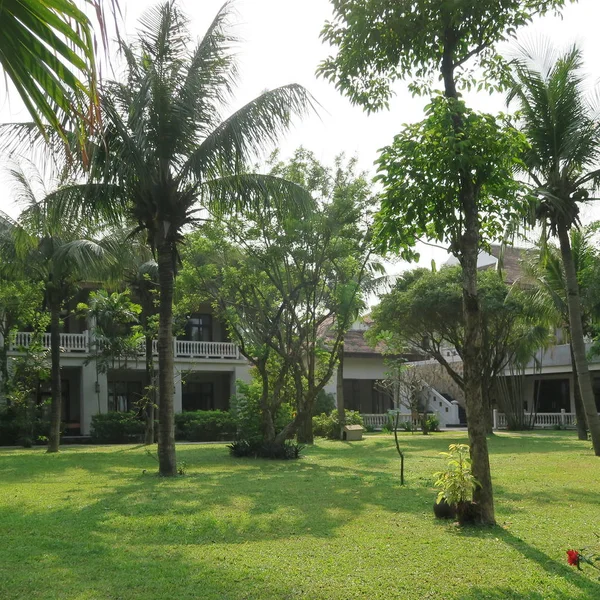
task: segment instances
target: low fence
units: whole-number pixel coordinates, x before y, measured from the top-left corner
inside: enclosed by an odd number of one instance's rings
[[[535,428],[567,427],[572,428],[576,427],[576,417],[575,413],[566,412],[563,408],[559,413],[525,413],[524,418],[524,422]],[[505,414],[499,412],[495,409],[493,412],[493,429],[507,429],[507,419]]]
[[[391,417],[387,414],[361,414],[365,428],[371,428],[375,430],[380,430],[390,422],[390,417],[395,419],[395,415]],[[408,412],[405,413],[401,412],[400,415],[399,422],[413,422],[413,417],[412,413]]]

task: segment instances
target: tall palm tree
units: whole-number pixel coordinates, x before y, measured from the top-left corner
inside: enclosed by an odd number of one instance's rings
[[[12,82],[37,126],[44,132],[47,124],[61,135],[74,127],[79,129],[94,122],[97,115],[96,72],[93,29],[87,16],[72,0],[4,0],[0,4],[0,67]],[[94,4],[98,10],[103,11],[99,0],[85,0],[90,4]]]
[[[51,387],[51,422],[48,446],[48,452],[57,452],[59,448],[62,405],[60,367],[60,318],[61,312],[82,282],[89,281],[94,272],[99,273],[114,254],[112,240],[99,240],[92,228],[76,213],[63,210],[64,204],[58,201],[59,191],[46,192],[41,176],[33,172],[27,172],[18,165],[9,170],[12,180],[14,197],[23,208],[17,222],[0,211],[0,246],[2,255],[10,258],[10,268],[17,269],[26,277],[34,281],[43,283],[44,304],[50,315]]]
[[[523,49],[520,58],[514,62],[512,85],[507,101],[518,100],[520,127],[531,145],[524,158],[526,170],[534,185],[533,196],[534,216],[547,232],[558,237],[566,284],[570,331],[582,400],[596,456],[600,456],[600,424],[586,358],[579,289],[569,234],[570,230],[579,226],[579,204],[588,199],[600,180],[598,161],[600,157],[600,125],[593,106],[588,102],[584,90],[584,79],[581,73],[582,61],[581,51],[574,45],[561,55],[547,43],[542,47],[541,59],[536,59],[534,53]]]
[[[102,91],[101,107],[104,136],[91,156],[92,183],[86,185],[87,195],[82,208],[90,206],[114,218],[124,215],[145,233],[158,265],[159,302],[158,358],[159,418],[159,469],[162,476],[176,476],[173,399],[174,394],[173,329],[173,289],[178,260],[178,248],[186,228],[207,216],[201,209],[208,206],[239,206],[285,197],[293,201],[306,199],[307,194],[302,188],[278,177],[250,173],[252,163],[265,143],[274,141],[289,127],[292,115],[305,113],[312,104],[307,92],[299,85],[290,85],[265,92],[222,121],[222,113],[235,83],[237,72],[232,51],[233,39],[226,29],[231,4],[224,4],[199,43],[192,45],[186,26],[187,19],[172,0],[149,10],[141,19],[139,35],[133,43],[121,45],[127,68],[126,81],[109,81]]]
[[[529,254],[522,266],[524,275],[517,283],[523,290],[533,310],[555,327],[565,329],[568,334],[571,351],[571,360],[575,386],[574,399],[579,439],[587,439],[586,418],[579,387],[577,366],[575,362],[569,324],[569,312],[565,276],[560,249],[541,240],[535,252]],[[594,297],[596,292],[591,287],[600,267],[600,257],[590,238],[595,233],[595,226],[574,229],[570,231],[571,247],[581,297],[582,319],[584,332],[589,335],[593,333],[594,323],[598,321],[599,313],[598,299]]]

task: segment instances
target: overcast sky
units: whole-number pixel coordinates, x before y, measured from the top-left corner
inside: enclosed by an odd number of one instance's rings
[[[321,160],[329,162],[341,151],[358,156],[361,167],[372,172],[372,165],[377,155],[377,149],[389,143],[404,123],[420,120],[425,100],[411,97],[403,83],[398,84],[390,110],[368,116],[360,108],[354,107],[328,83],[315,77],[315,68],[329,52],[319,39],[319,34],[324,22],[332,14],[328,0],[238,0],[235,4],[235,32],[241,40],[238,51],[240,62],[240,85],[232,109],[239,107],[266,89],[294,82],[304,85],[322,106],[318,114],[298,122],[281,145],[284,155],[289,155],[300,144],[315,152]],[[597,31],[600,20],[600,0],[582,0],[564,9],[562,20],[552,17],[540,19],[526,30],[519,32],[520,39],[541,34],[548,36],[559,46],[578,41],[584,52],[587,72],[593,82],[600,81],[600,36]],[[223,2],[219,0],[182,0],[181,4],[190,18],[191,31],[197,36],[201,36]],[[0,123],[28,119],[16,94],[5,89],[4,78],[0,78]],[[151,3],[145,0],[120,0],[126,19],[126,32],[134,33],[138,17]],[[502,97],[480,94],[467,97],[469,104],[475,108],[492,112],[505,109]],[[0,209],[16,214],[5,187],[0,192]],[[428,262],[433,257],[442,261],[444,253],[424,249],[424,259]]]

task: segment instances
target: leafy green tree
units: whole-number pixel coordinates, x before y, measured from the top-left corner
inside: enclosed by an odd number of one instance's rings
[[[38,320],[38,315],[42,309],[43,293],[42,287],[39,282],[34,282],[2,276],[2,267],[0,267],[0,335],[2,342],[0,349],[0,398],[6,396],[6,390],[9,382],[8,353],[9,348],[14,339],[14,334],[21,328],[28,327]],[[0,261],[4,264],[6,259],[10,260],[10,256],[4,257],[0,256]],[[0,212],[0,219],[3,218]]]
[[[465,390],[463,363],[448,361],[446,351],[451,347],[464,362],[466,340],[464,315],[461,310],[462,296],[461,284],[462,280],[461,267],[444,267],[436,273],[422,268],[408,272],[398,279],[393,290],[381,298],[381,302],[372,312],[374,323],[367,335],[374,341],[380,341],[388,348],[388,352],[396,355],[406,350],[419,352],[437,361],[461,390]],[[531,358],[540,347],[546,345],[549,339],[549,327],[528,304],[527,299],[509,288],[495,270],[485,270],[478,273],[478,287],[481,309],[482,356],[482,388],[487,426],[491,432],[491,398],[495,390],[497,379],[511,363],[524,357]]]
[[[99,277],[114,255],[114,245],[111,239],[101,239],[93,228],[76,213],[65,210],[64,204],[56,200],[58,191],[46,192],[41,178],[17,166],[11,170],[14,191],[23,208],[18,221],[14,221],[6,215],[0,215],[0,254],[10,257],[10,267],[43,287],[44,303],[50,319],[51,379],[51,425],[47,452],[57,452],[59,448],[61,412],[60,341],[60,313],[81,283],[90,280],[95,274]]]
[[[234,40],[228,32],[229,3],[220,10],[202,39],[194,45],[187,30],[187,19],[174,2],[165,2],[151,9],[141,18],[138,37],[133,43],[121,45],[127,64],[126,80],[107,82],[102,90],[103,142],[91,154],[91,182],[85,186],[87,193],[82,212],[90,207],[116,219],[124,215],[145,235],[158,263],[159,307],[158,347],[159,469],[162,476],[177,475],[174,436],[173,392],[174,388],[173,348],[173,290],[180,245],[186,228],[202,220],[202,207],[211,204],[230,207],[258,204],[265,198],[284,198],[290,202],[303,200],[306,195],[301,188],[279,178],[249,172],[251,163],[266,143],[274,142],[289,126],[292,116],[305,113],[311,105],[307,92],[299,85],[290,85],[265,92],[223,121],[222,114],[236,80],[237,73],[232,46]]]
[[[198,241],[197,268],[188,287],[206,290],[220,314],[228,323],[232,337],[240,346],[242,352],[256,367],[263,380],[261,407],[263,418],[263,433],[268,440],[274,435],[272,419],[284,390],[292,380],[297,411],[296,418],[278,437],[278,441],[297,431],[300,442],[312,442],[312,409],[318,395],[331,377],[337,362],[344,333],[348,330],[364,301],[364,282],[367,278],[371,253],[369,223],[372,199],[370,187],[365,178],[355,173],[355,161],[337,160],[333,170],[322,166],[310,152],[299,149],[289,163],[276,163],[272,172],[306,187],[313,196],[313,203],[294,210],[284,210],[272,205],[250,208],[237,217],[229,215],[210,236]],[[277,373],[270,372],[275,365]]]
[[[571,340],[579,387],[595,454],[600,457],[600,423],[586,357],[581,301],[576,266],[569,236],[570,230],[579,226],[579,207],[599,185],[600,171],[597,167],[600,156],[600,124],[596,109],[586,96],[581,52],[575,45],[561,55],[546,44],[540,57],[535,57],[533,53],[524,49],[520,58],[514,62],[512,84],[508,100],[516,99],[519,110],[519,125],[530,146],[524,158],[524,169],[533,183],[532,218],[541,225],[546,233],[558,237],[564,273]]]
[[[466,333],[464,373],[473,474],[482,485],[473,492],[481,510],[481,522],[494,523],[493,495],[481,396],[481,352],[480,315],[477,288],[477,257],[483,237],[495,234],[494,217],[510,209],[514,191],[510,176],[522,143],[512,130],[503,127],[491,115],[480,115],[469,110],[460,99],[460,90],[476,86],[492,89],[498,86],[504,69],[495,46],[535,15],[563,6],[565,0],[482,0],[477,2],[438,0],[397,1],[393,0],[333,0],[334,18],[323,28],[322,37],[338,51],[319,66],[319,73],[330,80],[354,102],[371,111],[387,106],[394,81],[410,78],[413,93],[430,94],[433,78],[439,77],[443,84],[443,97],[435,97],[428,110],[428,118],[421,125],[406,128],[391,147],[384,150],[379,164],[384,188],[379,235],[383,248],[399,250],[406,256],[414,255],[412,248],[420,237],[430,237],[447,242],[463,267],[463,305]],[[486,75],[478,81],[473,77],[476,68]],[[422,189],[414,183],[413,176],[426,186]]]

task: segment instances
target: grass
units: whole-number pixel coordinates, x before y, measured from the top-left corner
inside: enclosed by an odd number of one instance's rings
[[[224,445],[178,445],[178,458],[187,464],[187,475],[168,481],[155,476],[156,463],[141,446],[67,447],[58,455],[46,455],[42,449],[0,451],[0,599],[115,600],[279,599],[428,598],[469,600],[519,598],[535,600],[600,598],[600,583],[591,569],[581,573],[566,565],[565,550],[590,544],[599,531],[600,460],[570,432],[502,433],[489,440],[499,527],[477,530],[434,520],[431,507],[435,496],[431,474],[444,464],[438,453],[454,442],[467,442],[462,432],[450,432],[428,436],[403,434],[408,485],[399,486],[398,460],[391,436],[376,435],[352,444],[320,440],[298,461],[284,463],[230,458]]]

